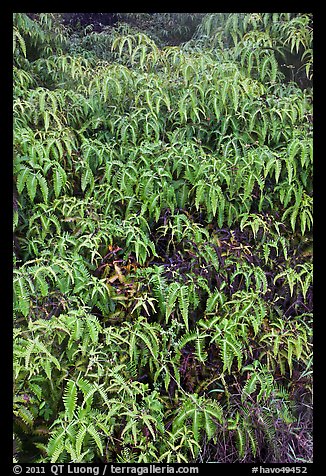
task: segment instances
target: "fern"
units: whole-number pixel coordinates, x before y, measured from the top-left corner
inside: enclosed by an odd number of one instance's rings
[[[67,180],[67,175],[65,171],[58,163],[53,173],[53,182],[54,190],[56,198],[58,198],[62,189],[65,185]]]
[[[101,327],[98,321],[95,317],[88,317],[86,320],[86,325],[88,329],[89,334],[92,341],[92,342],[96,344],[98,341],[98,336],[99,332],[101,329]]]
[[[258,361],[256,361],[250,366],[246,366],[242,368],[242,372],[247,371],[251,371],[251,374],[243,388],[242,400],[244,401],[249,396],[256,392],[258,383],[260,387],[257,397],[257,401],[260,401],[262,399],[267,399],[270,395],[272,391],[273,387],[273,378],[271,374],[267,370],[260,366]]]
[[[14,292],[16,303],[17,309],[22,313],[24,317],[27,317],[30,307],[30,292],[27,287],[26,281],[23,275],[18,275],[17,279],[14,280]]]
[[[67,419],[70,420],[73,418],[76,406],[77,398],[77,387],[75,382],[71,380],[70,379],[67,383],[65,391],[63,396],[63,400],[65,407],[66,412],[65,414]]]
[[[205,430],[206,434],[209,439],[212,438],[217,429],[218,425],[222,422],[222,414],[220,406],[215,402],[193,394],[191,397],[185,398],[182,406],[177,417],[173,421],[173,433],[175,433],[190,420],[192,427],[192,431],[195,441],[198,442],[201,430]]]
[[[103,455],[103,447],[100,435],[93,425],[91,424],[92,425],[88,426],[87,431],[91,436],[95,442],[99,449],[100,453],[100,455]]]

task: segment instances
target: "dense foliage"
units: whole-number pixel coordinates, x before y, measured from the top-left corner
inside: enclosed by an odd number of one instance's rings
[[[205,14],[190,40],[176,46],[161,46],[151,35],[158,17],[151,17],[148,35],[141,16],[142,29],[124,20],[101,30],[67,27],[59,14],[14,14],[14,434],[17,461],[69,462],[306,462],[312,460],[312,15],[295,13]]]

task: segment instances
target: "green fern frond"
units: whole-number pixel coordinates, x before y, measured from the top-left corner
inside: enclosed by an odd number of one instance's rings
[[[65,391],[63,396],[63,400],[65,408],[65,415],[68,420],[72,420],[76,408],[77,400],[77,386],[75,381],[69,380],[66,385]]]
[[[90,424],[87,428],[87,432],[91,435],[97,446],[100,452],[101,457],[102,456],[104,451],[100,435],[99,433],[93,425],[94,424]]]

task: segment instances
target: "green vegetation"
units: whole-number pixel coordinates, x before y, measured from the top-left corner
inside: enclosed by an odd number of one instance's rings
[[[92,25],[73,28],[58,14],[15,14],[14,19],[14,384],[14,416],[15,460],[21,462],[261,462],[296,463],[312,461],[312,93],[312,14],[291,13],[222,13],[192,16],[187,30],[187,14],[164,14],[122,14],[119,23],[96,30]],[[181,30],[163,34],[160,25],[173,25],[178,21]]]

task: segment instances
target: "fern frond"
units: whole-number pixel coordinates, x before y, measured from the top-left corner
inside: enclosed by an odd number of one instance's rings
[[[91,435],[97,446],[100,452],[100,455],[103,456],[103,453],[104,451],[100,435],[99,433],[93,425],[94,424],[90,424],[87,428],[87,432]]]
[[[76,408],[77,398],[77,386],[75,381],[69,380],[66,385],[65,391],[63,396],[63,400],[65,408],[65,415],[68,420],[72,420]]]

